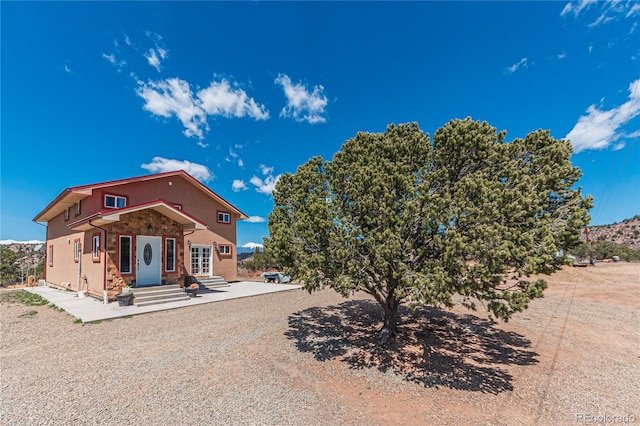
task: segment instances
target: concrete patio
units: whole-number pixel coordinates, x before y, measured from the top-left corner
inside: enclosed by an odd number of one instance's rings
[[[227,287],[214,290],[208,290],[200,291],[196,297],[187,300],[147,306],[121,306],[116,302],[105,304],[100,300],[90,297],[78,297],[76,292],[60,290],[45,286],[26,288],[24,290],[37,294],[46,299],[51,303],[64,310],[69,314],[85,323],[117,318],[147,313],[187,307],[196,305],[277,292],[299,289],[302,285],[261,283],[259,282],[243,281],[232,283]]]

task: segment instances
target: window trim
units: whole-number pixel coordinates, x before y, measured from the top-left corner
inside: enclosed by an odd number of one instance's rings
[[[81,201],[83,200],[79,200],[75,203],[74,208],[74,214],[75,216],[79,216],[81,213]]]
[[[231,256],[232,254],[232,249],[231,244],[220,244],[216,247],[218,248],[218,253],[222,256]],[[224,247],[227,250],[223,250]]]
[[[134,273],[133,255],[134,249],[134,240],[132,234],[117,234],[117,260],[118,270],[121,275],[133,275]],[[122,269],[121,254],[121,244],[122,238],[129,238],[130,242],[129,253],[129,271],[125,273]]]
[[[231,222],[231,215],[229,212],[223,211],[218,211],[217,214],[217,222],[219,223],[230,224]],[[222,218],[224,220],[220,220],[220,216],[223,215]]]
[[[100,234],[97,233],[92,235],[92,259],[94,263],[99,263],[100,261],[100,253],[101,249],[100,242]]]
[[[103,196],[103,207],[109,209],[116,209],[123,208],[127,207],[128,203],[128,198],[127,196],[119,195],[111,193],[104,193]],[[114,206],[111,206],[107,205],[107,197],[113,197],[114,199]],[[124,200],[124,205],[120,207],[118,205],[118,199],[120,199]]]
[[[80,238],[76,238],[75,240],[74,238],[74,261],[75,263],[79,263],[81,254],[80,251],[80,244],[81,240]]]
[[[54,247],[52,244],[48,246],[48,257],[47,261],[49,266],[52,267],[53,267],[53,259]]]
[[[173,237],[163,237],[164,242],[163,243],[164,256],[163,259],[164,266],[163,269],[166,272],[176,272],[177,260],[177,238]],[[168,242],[173,240],[173,262],[172,269],[169,269],[168,258]]]

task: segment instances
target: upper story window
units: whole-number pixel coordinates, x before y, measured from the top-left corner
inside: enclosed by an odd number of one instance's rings
[[[67,207],[64,212],[64,219],[65,221],[69,220],[70,216],[70,207]]]
[[[230,255],[231,253],[231,245],[223,244],[219,245],[218,246],[218,250],[221,255]]]
[[[121,208],[126,207],[127,203],[127,201],[126,197],[107,194],[105,194],[104,199],[104,207],[109,208]]]
[[[74,212],[75,216],[77,216],[81,214],[81,200],[77,202],[76,201],[74,208]]]
[[[230,223],[230,214],[226,212],[218,212],[218,222],[223,223]]]

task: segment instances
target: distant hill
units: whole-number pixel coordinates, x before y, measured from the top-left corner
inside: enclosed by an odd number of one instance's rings
[[[588,230],[589,234],[589,241],[595,241],[602,240],[611,242],[629,247],[635,250],[640,250],[640,215],[637,215],[632,218],[626,219],[621,222],[608,225],[594,226],[589,226]],[[582,233],[582,239],[586,240],[586,235],[584,230]]]
[[[252,252],[238,252],[237,255],[237,261],[240,262],[252,258],[254,251],[250,251]]]

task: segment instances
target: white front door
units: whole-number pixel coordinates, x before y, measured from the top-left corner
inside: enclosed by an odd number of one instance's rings
[[[191,275],[196,276],[212,276],[212,260],[211,256],[212,252],[212,246],[194,245],[191,248]]]
[[[141,236],[137,236],[136,243],[136,268],[137,266],[136,286],[155,285],[161,285],[161,243],[162,237]]]

